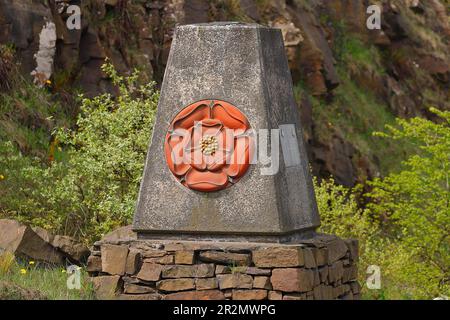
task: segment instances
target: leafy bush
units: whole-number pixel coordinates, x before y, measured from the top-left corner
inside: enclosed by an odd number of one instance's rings
[[[360,248],[360,261],[359,268],[360,282],[364,286],[366,276],[365,271],[368,265],[378,265],[381,269],[381,290],[363,290],[363,297],[378,299],[429,299],[441,296],[449,296],[449,278],[450,254],[449,250],[450,210],[450,113],[431,109],[442,118],[441,124],[420,118],[407,120],[397,119],[398,127],[388,126],[388,133],[376,134],[405,143],[414,143],[421,152],[408,158],[403,164],[403,170],[371,182],[372,191],[367,194],[369,202],[366,209],[360,209],[355,198],[360,194],[360,189],[349,190],[344,187],[335,185],[333,180],[319,182],[315,181],[317,201],[322,221],[320,231],[335,234],[344,238],[355,238],[359,240]]]
[[[25,157],[8,142],[0,144],[0,170],[4,177],[0,191],[1,196],[0,211],[5,215],[49,229],[59,233],[69,234],[87,241],[95,239],[114,228],[130,222],[134,208],[152,127],[155,110],[159,95],[153,88],[153,84],[137,86],[138,72],[127,78],[119,76],[110,64],[103,66],[103,71],[110,76],[119,93],[115,98],[108,94],[104,94],[91,99],[83,97],[81,109],[75,130],[61,128],[55,132],[55,160],[47,167],[37,160]]]
[[[379,258],[386,244],[384,240],[380,237],[380,229],[377,221],[371,218],[368,210],[361,209],[357,201],[357,197],[361,195],[362,189],[358,187],[351,189],[336,184],[332,178],[328,180],[322,180],[320,183],[314,178],[315,192],[321,219],[321,226],[318,231],[329,234],[333,234],[345,239],[351,238],[359,240],[359,283],[364,286],[366,275],[365,271],[369,265],[379,265]],[[367,297],[369,293],[367,289],[363,286],[363,297]]]
[[[442,118],[439,124],[420,118],[408,120],[397,119],[399,129],[388,125],[388,133],[378,135],[391,138],[402,143],[413,143],[420,149],[420,153],[410,157],[403,163],[404,169],[400,172],[390,174],[383,179],[377,179],[371,183],[373,190],[369,195],[371,199],[369,207],[373,214],[383,221],[384,233],[404,252],[401,261],[397,261],[399,269],[394,275],[402,286],[405,293],[409,296],[420,298],[433,297],[440,295],[449,295],[450,267],[450,151],[450,111],[430,110]]]

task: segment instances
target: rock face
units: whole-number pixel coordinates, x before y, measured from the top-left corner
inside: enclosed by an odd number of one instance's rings
[[[81,30],[68,30],[66,26],[67,12],[58,13],[54,2],[19,0],[2,0],[0,4],[0,43],[14,44],[24,73],[27,77],[36,67],[34,56],[38,51],[40,35],[47,20],[55,24],[57,37],[52,80],[55,84],[53,90],[64,95],[79,87],[89,96],[105,91],[116,92],[100,68],[106,56],[122,72],[129,72],[136,65],[143,71],[144,81],[153,79],[161,83],[169,54],[169,50],[176,25],[217,21],[230,21],[239,18],[282,29],[291,72],[295,83],[305,85],[307,90],[300,100],[305,139],[314,173],[322,177],[333,175],[338,183],[348,185],[377,175],[383,160],[368,152],[365,145],[361,145],[340,132],[348,129],[351,134],[355,128],[364,125],[364,120],[355,119],[348,127],[327,127],[325,132],[319,128],[319,118],[312,114],[310,94],[325,100],[324,107],[331,117],[338,115],[333,110],[335,93],[343,83],[337,69],[343,66],[339,46],[343,34],[363,40],[366,46],[374,46],[381,49],[386,57],[377,67],[385,71],[380,75],[358,65],[344,70],[345,76],[353,78],[362,89],[373,93],[376,99],[394,115],[403,117],[417,114],[432,118],[427,109],[430,104],[442,109],[449,109],[450,62],[448,53],[450,29],[444,0],[421,1],[399,0],[383,0],[377,2],[382,10],[382,30],[367,30],[366,25],[368,2],[359,0],[322,0],[300,1],[272,0],[263,1],[247,0],[234,1],[232,6],[224,5],[222,1],[163,0],[153,1],[115,1],[83,0]],[[67,4],[79,4],[80,0],[66,0]],[[340,105],[339,112],[345,111],[345,105]]]
[[[133,227],[140,237],[170,237],[187,239],[218,238],[239,240],[238,234],[245,240],[285,242],[308,236],[320,224],[302,132],[299,113],[295,101],[281,31],[255,24],[231,23],[212,23],[187,25],[177,27],[163,83],[152,140],[141,186]],[[167,126],[177,114],[187,106],[205,99],[225,101],[237,107],[247,118],[255,132],[262,134],[260,130],[281,130],[275,132],[279,138],[279,153],[273,153],[273,162],[278,164],[273,173],[263,173],[269,169],[260,160],[237,182],[230,187],[210,194],[185,188],[174,178],[169,170],[163,148],[167,132]]]
[[[85,263],[91,251],[85,246],[66,236],[53,235],[41,228],[33,228],[10,219],[0,219],[0,234],[3,234],[0,238],[0,249],[11,252],[17,256],[50,264],[61,264],[67,261],[74,263]]]
[[[117,276],[118,270],[89,267],[88,271],[92,277],[99,299],[141,300],[157,299],[176,300],[244,300],[359,299],[360,286],[357,280],[357,244],[355,240],[345,241],[333,236],[321,235],[315,238],[296,244],[285,244],[218,242],[200,242],[157,240],[129,240],[121,242],[119,251],[116,244],[105,241],[97,242],[94,246],[94,252],[101,252],[100,256],[91,256],[88,260],[101,266],[106,261],[112,261],[121,266],[129,259],[122,254],[127,250],[129,255],[133,252],[139,252],[136,270]],[[192,264],[179,264],[173,258],[181,252],[193,252]],[[150,254],[165,257],[171,257],[172,264],[151,263],[147,262],[145,256]],[[227,262],[236,259],[236,253],[250,257],[247,265],[232,265]],[[210,261],[206,264],[202,257],[208,256]],[[329,255],[318,254],[327,251]]]

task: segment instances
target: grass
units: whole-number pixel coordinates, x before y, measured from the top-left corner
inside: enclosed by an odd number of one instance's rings
[[[66,104],[64,105],[57,100],[52,92],[53,83],[49,82],[45,87],[41,88],[32,83],[32,81],[21,75],[18,67],[15,61],[8,61],[8,67],[5,72],[1,76],[8,80],[9,86],[7,90],[0,90],[0,141],[12,141],[19,147],[21,151],[28,155],[39,156],[44,156],[47,154],[52,130],[56,127],[69,126],[73,121],[71,118],[73,111],[73,106]],[[4,46],[0,46],[0,59],[4,61],[7,52]]]
[[[374,45],[363,41],[358,34],[351,33],[343,22],[338,22],[330,20],[333,25],[336,32],[336,37],[333,49],[335,58],[336,58],[339,66],[349,66],[354,65],[360,68],[364,68],[374,72],[379,75],[385,74],[386,72],[383,66],[382,52]]]
[[[58,103],[53,102],[46,89],[38,88],[32,84],[21,80],[17,88],[7,93],[0,93],[0,138],[6,140],[10,140],[18,144],[22,151],[28,151],[30,150],[45,154],[47,150],[51,132],[54,122],[51,118],[52,114],[55,119],[65,119],[62,109]]]
[[[398,5],[399,11],[399,18],[405,31],[409,38],[416,42],[417,45],[423,47],[424,43],[428,48],[425,49],[432,51],[434,55],[439,57],[445,60],[448,54],[447,49],[447,45],[443,41],[444,37],[438,34],[430,28],[427,25],[424,17],[416,14],[408,8],[403,5]],[[427,14],[435,15],[435,11],[429,10],[426,6]]]
[[[0,257],[0,283],[6,283],[39,292],[45,298],[51,300],[90,300],[94,299],[94,294],[93,287],[84,268],[80,268],[81,282],[81,289],[68,289],[67,283],[69,276],[65,268],[61,267],[46,267],[36,262],[17,261],[13,256],[12,260],[10,254],[4,253]],[[20,295],[16,295],[15,293],[11,293],[13,299],[20,299]]]

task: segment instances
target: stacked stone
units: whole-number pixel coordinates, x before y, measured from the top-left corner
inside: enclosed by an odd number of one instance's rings
[[[333,299],[359,299],[360,287],[357,281],[357,269],[358,245],[356,240],[344,240],[331,236],[320,236],[310,240],[306,240],[299,244],[236,243],[157,241],[147,240],[107,241],[96,243],[94,250],[88,261],[88,271],[92,277],[98,299],[181,300],[310,300]]]

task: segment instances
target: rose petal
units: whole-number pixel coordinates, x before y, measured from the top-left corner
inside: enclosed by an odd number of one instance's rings
[[[240,137],[235,139],[235,147],[232,154],[231,159],[231,163],[227,165],[227,166],[224,170],[227,174],[227,175],[236,179],[241,177],[247,170],[249,166],[250,154],[250,137]]]
[[[202,171],[210,168],[208,167],[215,163],[216,159],[214,156],[202,154],[204,153],[201,150],[200,141],[206,136],[216,136],[219,140],[221,132],[222,126],[220,121],[211,119],[207,119],[207,121],[198,122],[193,128],[190,161],[191,165],[196,169]],[[220,168],[216,168],[213,170],[217,170]]]
[[[223,122],[224,127],[232,129],[239,129],[243,131],[247,130],[250,126],[246,118],[237,108],[225,103],[219,104],[214,105],[212,109],[212,113],[211,117],[214,119],[219,119]]]
[[[188,171],[185,177],[186,184],[192,189],[199,191],[207,192],[219,190],[226,186],[228,182],[228,177],[224,172],[220,171],[218,172],[200,171],[193,169]]]
[[[216,119],[203,119],[201,122],[202,126],[207,127],[218,126],[222,126],[222,122],[220,120]]]
[[[202,171],[206,169],[206,163],[203,154],[201,150],[200,142],[203,136],[203,128],[201,124],[203,122],[198,122],[191,130],[191,142],[187,154],[187,160],[190,165],[196,169]]]
[[[175,175],[182,176],[187,172],[190,167],[189,164],[184,161],[184,153],[183,146],[190,140],[180,136],[172,136],[171,137],[169,133],[166,137],[166,141],[164,150],[166,158],[167,163],[170,169]]]
[[[188,129],[194,126],[195,122],[204,120],[210,118],[210,108],[204,101],[200,101],[189,106],[182,110],[174,119],[172,123],[174,129],[181,128]]]
[[[216,135],[218,142],[219,148],[209,162],[207,160],[207,169],[211,171],[216,171],[222,169],[226,164],[230,162],[230,159],[232,155],[232,151],[234,147],[234,134],[233,130],[227,129],[223,129]]]

